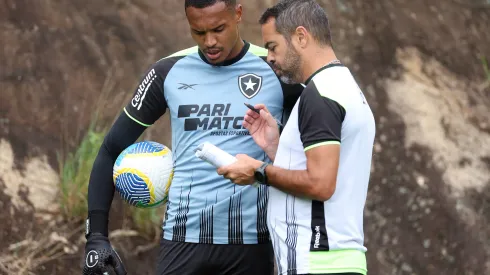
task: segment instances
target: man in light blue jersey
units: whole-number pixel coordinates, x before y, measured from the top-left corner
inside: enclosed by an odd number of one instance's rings
[[[113,266],[124,275],[122,263],[108,241],[108,214],[113,197],[112,166],[119,153],[137,140],[139,136],[168,110],[171,119],[172,145],[175,167],[165,218],[156,274],[272,274],[274,266],[272,249],[266,220],[268,195],[266,187],[238,186],[216,174],[214,167],[196,157],[193,151],[206,140],[233,155],[246,154],[265,162],[270,162],[266,154],[253,140],[248,131],[242,125],[246,108],[245,104],[266,103],[272,115],[284,123],[302,89],[301,85],[287,85],[282,83],[266,61],[267,51],[243,40],[237,28],[242,16],[242,7],[233,0],[185,0],[185,9],[192,36],[197,46],[180,51],[155,62],[146,72],[131,99],[107,135],[95,161],[89,184],[86,255],[87,259],[83,274],[101,274],[107,266]]]

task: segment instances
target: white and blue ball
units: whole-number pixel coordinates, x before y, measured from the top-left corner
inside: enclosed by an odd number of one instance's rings
[[[168,191],[172,182],[174,169],[172,153],[170,149],[163,145],[152,141],[143,141],[132,145],[125,149],[118,157],[113,168],[113,177],[115,188],[124,200],[131,205],[140,208],[152,208],[157,207],[166,203],[168,199]]]

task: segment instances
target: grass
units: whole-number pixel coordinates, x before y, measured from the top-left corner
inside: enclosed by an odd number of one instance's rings
[[[150,239],[158,237],[160,232],[160,227],[162,223],[163,219],[164,211],[165,207],[161,206],[157,208],[147,209],[138,208],[134,207],[129,207],[128,205],[132,220],[134,223],[135,229],[143,236]]]
[[[485,57],[482,57],[482,63],[484,72],[488,80],[490,81],[490,71],[487,61]]]
[[[61,209],[64,216],[71,220],[83,221],[87,216],[88,211],[87,206],[87,200],[88,186],[92,167],[101,145],[105,137],[106,131],[97,131],[95,126],[96,124],[96,118],[94,118],[88,129],[86,134],[75,152],[67,155],[65,158],[59,156],[60,166],[60,188],[61,192],[60,203]],[[136,230],[142,236],[151,239],[159,234],[159,228],[162,222],[164,211],[164,206],[152,209],[142,209],[131,206],[128,204],[124,204],[124,212],[129,214]],[[116,190],[114,197],[119,196]]]
[[[81,220],[85,219],[87,215],[87,195],[89,179],[93,163],[98,153],[99,148],[103,141],[105,134],[95,130],[95,119],[94,119],[76,151],[67,155],[66,157],[59,157],[60,165],[60,189],[61,191],[60,204],[62,212],[66,217]]]
[[[113,74],[115,70],[108,70],[108,74],[103,84],[102,91],[100,95],[90,124],[83,138],[74,153],[58,155],[60,167],[60,187],[61,193],[59,201],[61,210],[64,216],[69,220],[82,221],[86,219],[88,211],[87,202],[88,185],[93,164],[106,134],[107,129],[99,130],[97,126],[99,124],[98,115],[110,99],[109,95],[114,91],[116,81]],[[123,212],[128,213],[133,225],[140,235],[148,238],[152,238],[160,233],[159,227],[161,226],[164,210],[163,206],[153,209],[139,209],[123,202]],[[114,194],[115,197],[119,196],[116,190]]]

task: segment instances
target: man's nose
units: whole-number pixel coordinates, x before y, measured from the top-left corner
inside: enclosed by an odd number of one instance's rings
[[[268,63],[273,64],[275,63],[275,58],[274,58],[270,55],[268,55],[267,59]]]
[[[208,33],[207,35],[206,33],[205,40],[205,46],[209,48],[210,48],[214,47],[217,43],[217,41],[214,35]]]

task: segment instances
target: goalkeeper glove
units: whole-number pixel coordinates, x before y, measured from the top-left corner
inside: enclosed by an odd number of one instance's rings
[[[102,211],[90,211],[89,216],[86,221],[86,229],[85,236],[87,240],[85,248],[85,254],[83,271],[83,275],[110,275],[109,271],[113,269],[117,275],[126,275],[127,273],[121,259],[117,253],[112,247],[108,238],[108,231],[107,227],[108,223],[108,214]]]
[[[121,259],[117,253],[110,244],[109,239],[105,236],[99,233],[93,233],[87,238],[87,242],[85,248],[85,261],[83,271],[83,275],[108,275],[110,268],[113,268],[116,274],[117,275],[126,275],[127,273]]]

